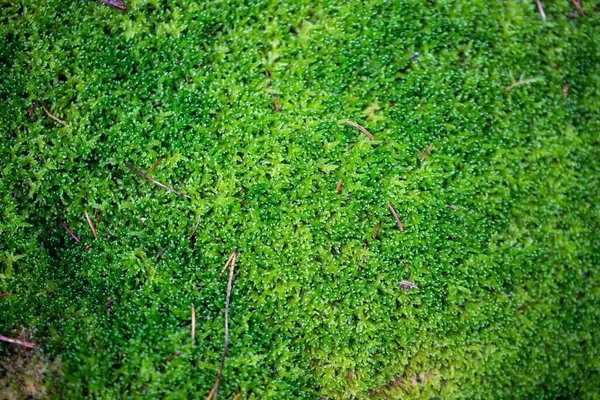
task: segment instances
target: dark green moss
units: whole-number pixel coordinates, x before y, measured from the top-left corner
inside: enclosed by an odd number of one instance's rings
[[[33,333],[45,357],[61,361],[62,377],[50,392],[66,398],[203,398],[213,385],[222,352],[225,281],[215,279],[234,246],[239,248],[230,314],[231,339],[219,397],[230,398],[241,388],[250,399],[403,397],[536,398],[595,398],[599,396],[600,324],[600,208],[600,16],[590,3],[585,5],[586,17],[566,18],[575,9],[571,2],[543,2],[548,19],[542,22],[533,1],[330,2],[317,6],[308,2],[129,2],[126,14],[93,1],[48,1],[41,4],[29,0],[3,4],[0,16],[0,119],[1,137],[0,290],[12,293],[0,300],[0,335],[24,328]],[[146,171],[163,155],[152,177],[193,197],[189,201],[162,189],[125,168],[124,161]],[[195,303],[198,320],[196,346],[190,344],[190,304]],[[29,116],[28,109],[38,102],[71,126],[63,127],[38,108]],[[83,212],[100,215],[95,242]],[[89,249],[74,242],[56,221],[61,218]],[[374,143],[345,120],[363,124],[377,139]],[[400,233],[386,203],[392,203],[406,229]],[[400,280],[412,281],[420,288],[402,291]],[[200,221],[193,244],[187,239],[199,215]],[[519,78],[536,80],[506,91]],[[12,348],[1,344],[0,357],[9,357]],[[431,142],[432,150],[422,163],[420,157]],[[182,354],[166,364],[162,361],[179,350]],[[371,233],[382,222],[376,238]]]

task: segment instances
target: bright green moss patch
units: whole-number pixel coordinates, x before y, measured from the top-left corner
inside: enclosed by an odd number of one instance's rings
[[[0,299],[0,335],[15,336],[24,328],[34,336],[40,354],[61,368],[44,387],[63,398],[205,398],[215,381],[223,346],[226,279],[216,277],[235,246],[239,247],[230,310],[230,343],[219,398],[230,398],[241,389],[249,399],[330,398],[599,398],[600,378],[600,12],[584,1],[585,17],[566,18],[575,8],[570,1],[543,1],[547,19],[541,21],[534,1],[328,2],[320,7],[301,1],[278,4],[262,1],[247,2],[129,1],[127,14],[92,1],[26,1],[0,5],[0,124],[1,134],[0,291],[12,294]],[[124,167],[124,161],[147,173],[160,156],[164,156],[151,175],[154,179],[192,197],[189,201],[161,188]],[[190,303],[197,309],[196,345],[190,346]],[[63,127],[38,108],[28,113],[35,101],[71,126]],[[14,347],[0,342],[0,360],[15,357]],[[345,121],[353,120],[374,134],[375,143]],[[405,229],[401,233],[386,204],[391,202]],[[82,240],[77,244],[58,223],[58,217]],[[88,211],[100,238],[96,242],[84,216]],[[415,283],[419,289],[401,290],[402,279]],[[504,90],[520,78],[533,81]],[[419,158],[432,142],[432,149],[422,163]],[[187,238],[201,217],[193,241]],[[167,363],[163,362],[178,350],[181,354]]]

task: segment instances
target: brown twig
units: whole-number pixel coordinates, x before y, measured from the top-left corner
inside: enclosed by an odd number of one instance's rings
[[[448,204],[447,203],[446,207],[456,211],[459,211],[460,209],[460,207]]]
[[[338,194],[339,194],[341,187],[343,183],[343,181],[341,178],[337,184],[335,193]]]
[[[41,102],[40,103],[41,107],[50,118],[63,125],[64,126],[68,127],[69,125],[52,114],[47,110]]]
[[[240,390],[234,397],[232,400],[237,400],[241,397],[242,393],[242,390]]]
[[[23,346],[29,348],[35,348],[36,346],[35,344],[19,340],[10,338],[0,335],[0,340],[6,342],[15,344]]]
[[[563,94],[563,99],[567,99],[568,91],[568,85],[566,82],[562,84]]]
[[[581,16],[585,16],[584,12],[579,1],[580,0],[572,0],[572,1],[576,7],[578,11]]]
[[[277,101],[275,99],[274,101],[274,108],[276,112],[279,112],[280,111],[280,107]]]
[[[420,161],[422,163],[428,155],[432,148],[433,144],[434,143],[430,143],[430,144],[426,149],[422,155]]]
[[[85,215],[89,225],[92,231],[96,241],[97,239],[98,241],[98,237],[96,231],[92,222],[87,212],[88,211],[85,211]]]
[[[154,171],[157,166],[162,159],[163,157],[163,155],[161,155],[153,165],[151,169],[149,170],[148,175],[151,175],[153,171]]]
[[[191,305],[191,335],[192,347],[194,344],[195,338],[196,318],[195,308],[193,302]]]
[[[414,288],[418,288],[419,287],[415,284],[409,281],[404,280],[400,282],[400,285],[403,290],[407,291]]]
[[[165,364],[167,364],[173,360],[173,359],[181,354],[181,351],[176,351],[176,352],[167,358],[162,362]]]
[[[219,275],[220,278],[222,274],[223,274],[229,265],[236,256],[237,248],[232,252],[232,253],[226,263]]]
[[[190,234],[188,239],[191,239],[195,234],[201,218],[201,215],[199,215],[197,219],[196,223],[191,234]]]
[[[213,387],[209,393],[208,397],[207,395],[207,400],[210,400],[213,396],[216,390],[216,387],[213,386]]]
[[[375,139],[373,135],[363,127],[354,122],[348,120],[346,123],[347,124],[354,127],[358,129],[366,135],[368,136],[371,141],[375,141]]]
[[[6,297],[10,295],[10,294],[9,292],[5,292],[5,293],[0,294],[0,298]]]
[[[127,10],[126,4],[121,0],[96,0],[107,5],[118,9],[124,12]]]
[[[378,232],[380,228],[381,222],[378,222],[376,226],[372,235],[373,240],[377,235]]]
[[[235,264],[236,258],[236,253],[237,249],[236,248],[232,254],[233,257],[231,261],[230,274],[227,287],[226,303],[225,308],[225,334],[223,352],[220,366],[217,378],[212,392],[213,394],[213,400],[216,400],[217,396],[219,383],[222,377],[225,360],[227,351],[228,343],[229,330],[228,321],[228,316],[230,300],[232,281],[234,273]]]
[[[166,245],[163,249],[163,250],[159,252],[157,257],[157,261],[160,261],[162,257],[166,252],[168,247],[168,245]]]
[[[80,242],[80,240],[64,223],[59,217],[58,220],[61,225],[69,234],[76,242]]]
[[[191,199],[191,196],[187,195],[176,190],[172,188],[157,181],[151,177],[145,174],[141,171],[129,164],[125,162],[124,163],[124,164],[127,168],[153,183],[175,194],[186,198]]]
[[[401,222],[394,209],[391,205],[392,204],[388,203],[388,207],[392,213],[398,225],[401,232],[403,232],[403,227]]]
[[[540,14],[543,20],[544,19],[545,21],[546,17],[546,16],[542,5],[540,0],[536,0],[537,6]]]

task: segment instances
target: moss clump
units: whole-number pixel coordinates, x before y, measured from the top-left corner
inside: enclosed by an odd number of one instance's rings
[[[214,382],[222,352],[225,281],[215,279],[234,246],[239,247],[230,313],[230,345],[219,397],[230,398],[241,389],[249,399],[386,397],[597,398],[600,385],[600,234],[600,137],[600,15],[589,5],[585,17],[566,18],[575,9],[570,2],[544,2],[547,20],[541,21],[534,1],[404,2],[335,1],[319,6],[305,2],[247,2],[129,1],[127,14],[91,1],[23,1],[3,4],[0,16],[0,116],[1,136],[0,290],[12,293],[0,300],[0,335],[22,326],[35,333],[42,354],[61,361],[62,378],[54,387],[66,398],[190,398],[206,396]],[[147,173],[159,156],[165,156],[150,175],[158,181],[191,196],[191,201],[159,188],[124,167],[124,161]],[[190,303],[197,307],[196,346],[190,344]],[[39,103],[71,126],[63,127],[35,106]],[[360,123],[376,137],[375,143],[345,121]],[[75,243],[56,220],[60,218],[84,243]],[[405,229],[401,233],[386,205],[391,202]],[[92,217],[100,239],[95,241],[84,214]],[[402,280],[415,283],[419,289],[401,290]],[[505,90],[520,78],[534,81]],[[2,344],[0,357],[10,357],[10,347]],[[187,238],[200,216],[193,243]],[[432,142],[433,147],[423,163],[419,158]],[[167,364],[162,361],[178,350],[182,353]]]

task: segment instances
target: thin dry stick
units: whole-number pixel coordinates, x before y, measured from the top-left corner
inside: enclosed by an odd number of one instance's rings
[[[124,12],[125,12],[127,8],[125,3],[123,1],[119,0],[96,0],[107,5],[118,9]]]
[[[196,320],[195,309],[193,302],[191,305],[191,334],[192,346],[194,345],[195,335]]]
[[[76,242],[80,242],[80,239],[66,226],[60,218],[58,218],[58,220],[61,225],[69,234]]]
[[[191,239],[194,235],[196,231],[200,221],[201,217],[201,215],[199,215],[197,219],[197,221],[195,225],[191,234],[190,234],[188,239]]]
[[[371,141],[375,141],[375,139],[373,135],[363,127],[353,122],[348,120],[346,123],[347,124],[354,127],[358,129],[366,135],[368,136]]]
[[[394,209],[391,205],[392,204],[388,203],[388,207],[392,213],[394,217],[395,218],[401,232],[403,232],[403,227],[401,222]]]
[[[540,0],[536,0],[537,6],[540,14],[542,18],[542,19],[546,19],[546,16],[542,5]]]
[[[215,392],[216,388],[217,387],[213,387],[209,393],[208,397],[207,395],[207,400],[210,400],[213,396]]]
[[[89,225],[92,231],[96,241],[97,239],[98,241],[98,237],[96,231],[92,222],[87,212],[88,211],[85,211],[85,215]]]
[[[430,143],[430,144],[426,149],[423,154],[420,160],[421,164],[423,162],[428,155],[432,148],[433,144],[434,143]]]
[[[35,348],[36,345],[35,344],[19,340],[10,338],[0,335],[0,340],[2,341],[11,343],[23,346],[29,348]]]
[[[176,352],[164,360],[163,363],[166,364],[172,361],[173,359],[181,354],[181,351],[176,351]]]
[[[233,257],[231,261],[230,274],[227,287],[226,303],[225,310],[225,335],[223,353],[218,375],[215,383],[214,388],[213,400],[216,400],[217,398],[218,387],[222,376],[227,351],[229,330],[228,323],[228,316],[230,300],[232,281],[234,273],[235,264],[236,256],[236,249],[233,253]]]
[[[343,181],[341,178],[337,184],[336,188],[336,192],[334,193],[339,194]]]
[[[152,173],[155,169],[156,167],[162,159],[164,157],[161,155],[154,164],[150,170],[149,169],[148,175],[152,174]]]
[[[125,162],[124,163],[124,164],[127,168],[153,183],[173,193],[186,198],[191,199],[191,197],[172,188],[161,183],[157,181],[151,177],[145,174],[141,171],[136,168]]]
[[[578,11],[581,16],[585,16],[584,12],[579,1],[580,0],[572,0]]]
[[[379,222],[376,226],[372,235],[372,238],[375,238],[376,237],[378,232],[380,228],[381,222]]]
[[[0,294],[0,298],[5,297],[10,295],[10,294],[9,292],[5,292],[5,293]]]
[[[446,207],[456,211],[459,211],[460,209],[460,207],[448,204],[447,203]]]
[[[241,397],[242,393],[242,390],[241,390],[234,396],[233,400],[237,400]]]
[[[235,257],[236,255],[237,249],[238,248],[234,249],[234,250],[229,258],[226,263],[219,275],[219,277],[223,274],[229,265]]]
[[[59,123],[67,127],[69,126],[69,125],[52,114],[45,108],[43,104],[40,103],[40,104],[42,108],[49,117]]]

